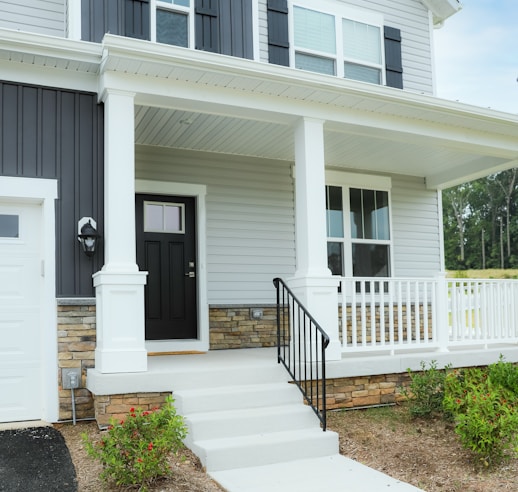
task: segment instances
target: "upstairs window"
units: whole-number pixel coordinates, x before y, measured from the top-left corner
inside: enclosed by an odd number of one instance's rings
[[[292,43],[294,66],[300,69],[377,84],[384,84],[383,58],[382,16],[361,11],[323,1],[318,3],[319,10],[314,10],[315,3],[307,0],[297,0],[293,2],[292,14],[293,38]]]
[[[191,11],[192,7],[191,2],[195,0],[155,0],[156,30],[155,36],[157,42],[167,44],[184,47],[190,47],[192,44],[190,37],[192,30],[191,22],[193,15]]]

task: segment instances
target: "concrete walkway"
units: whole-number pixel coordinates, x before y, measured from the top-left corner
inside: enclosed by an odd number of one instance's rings
[[[417,492],[421,490],[406,483],[394,479],[384,474],[343,456],[337,454],[332,456],[286,462],[263,466],[243,468],[209,473],[227,492],[374,492],[388,491],[393,492]]]

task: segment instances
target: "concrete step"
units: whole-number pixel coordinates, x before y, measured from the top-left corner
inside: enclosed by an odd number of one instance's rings
[[[189,430],[186,442],[188,446],[196,441],[203,440],[242,436],[252,434],[258,434],[281,431],[309,429],[319,427],[319,420],[311,408],[300,403],[296,404],[220,411],[188,414],[185,419]]]
[[[251,383],[258,384],[276,383],[289,381],[289,375],[285,369],[274,361],[270,361],[266,364],[245,364],[227,367],[221,367],[215,366],[209,370],[193,368],[192,370],[180,371],[175,374],[175,378],[173,382],[174,391],[225,387],[239,385],[243,386]]]
[[[297,460],[275,464],[229,470],[208,472],[227,492],[342,492],[377,492],[381,491],[400,492],[419,492],[420,489],[379,472],[348,458],[336,454],[330,456]]]
[[[218,411],[234,409],[255,408],[296,403],[301,403],[303,399],[301,392],[294,384],[280,383],[251,384],[209,388],[179,390],[174,392],[175,404],[179,414],[185,415],[198,412]]]
[[[205,440],[197,440],[193,443],[191,448],[199,458],[208,471],[215,471],[265,465],[294,460],[327,456],[338,453],[338,434],[329,431],[323,432],[318,426],[310,429],[254,434],[236,437]]]

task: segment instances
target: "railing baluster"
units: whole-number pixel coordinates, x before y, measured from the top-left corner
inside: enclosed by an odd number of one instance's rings
[[[326,391],[325,350],[329,344],[329,337],[281,279],[276,278],[273,282],[277,290],[277,322],[278,362],[283,364],[313,410],[321,422],[323,430],[326,431]],[[281,332],[286,332],[285,321],[287,311],[289,319],[289,339],[283,341]],[[288,358],[285,350],[281,350],[281,341],[284,349],[288,348]]]

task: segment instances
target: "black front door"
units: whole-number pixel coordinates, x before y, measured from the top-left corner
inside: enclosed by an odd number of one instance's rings
[[[137,261],[140,269],[148,272],[147,283],[145,289],[145,310],[146,340],[197,339],[197,311],[195,209],[195,199],[191,197],[152,195],[136,195],[136,221]]]

